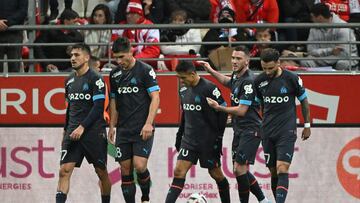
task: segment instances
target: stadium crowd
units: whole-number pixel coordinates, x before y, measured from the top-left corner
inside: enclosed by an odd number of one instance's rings
[[[184,28],[172,29],[126,29],[104,30],[49,30],[37,31],[35,43],[73,43],[84,42],[91,45],[92,55],[101,61],[100,68],[108,70],[115,65],[105,62],[112,57],[110,44],[121,36],[129,38],[133,43],[133,50],[135,58],[142,59],[158,71],[174,71],[173,58],[194,58],[194,62],[197,68],[202,68],[195,62],[197,58],[211,58],[210,54],[223,46],[229,46],[222,44],[188,44],[203,42],[224,42],[249,41],[258,41],[265,42],[248,46],[251,57],[259,57],[262,50],[269,47],[275,48],[282,53],[282,57],[289,57],[293,59],[284,61],[283,65],[295,69],[300,69],[325,67],[337,70],[356,70],[358,66],[358,60],[346,60],[322,59],[326,57],[332,58],[341,57],[346,58],[358,56],[359,44],[283,44],[277,45],[266,43],[270,41],[341,41],[354,42],[360,38],[360,32],[358,28],[310,28],[289,28],[277,29],[264,27],[260,29],[248,28],[232,28],[188,29]],[[44,24],[85,25],[92,24],[171,24],[210,23],[303,23],[309,22],[322,23],[337,23],[360,22],[360,0],[207,0],[95,0],[89,2],[95,3],[90,15],[87,15],[88,6],[84,5],[84,10],[73,8],[71,0],[65,0],[64,10],[60,13],[58,7],[64,1],[50,0],[41,0],[37,10],[42,17],[37,18],[37,24]],[[29,2],[25,0],[14,1],[10,0],[2,0],[0,4],[0,44],[27,42],[25,31],[8,31],[8,26],[25,24],[27,20]],[[57,62],[43,61],[37,65],[37,70],[43,72],[65,72],[71,70],[68,60],[70,47],[66,46],[39,46],[34,47],[34,59],[65,59]],[[2,45],[0,49],[0,58],[17,59],[28,57],[29,48]],[[8,62],[9,72],[26,71],[26,64],[18,62]],[[256,70],[261,69],[258,59],[251,59],[251,69]],[[329,10],[312,7],[318,3],[326,4]],[[176,42],[176,45],[158,45],[157,42]],[[312,60],[293,60],[297,57],[311,57]],[[3,63],[0,62],[0,72],[3,72]],[[149,60],[156,58],[166,58],[159,60]],[[143,45],[138,43],[156,43]],[[321,59],[314,60],[317,57],[324,57]]]

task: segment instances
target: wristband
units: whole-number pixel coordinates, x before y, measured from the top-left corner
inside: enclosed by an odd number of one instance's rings
[[[304,123],[304,128],[310,128],[311,126],[311,124],[309,123]]]

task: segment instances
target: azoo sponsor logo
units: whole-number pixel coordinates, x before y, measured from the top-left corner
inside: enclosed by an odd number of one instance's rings
[[[185,110],[192,111],[196,111],[194,110],[198,111],[201,111],[202,109],[200,105],[188,104],[183,104],[183,109]]]
[[[70,101],[75,100],[82,100],[86,99],[84,100],[89,100],[91,99],[91,95],[90,94],[76,93],[70,93],[68,96],[68,97]]]
[[[289,97],[288,96],[282,97],[270,96],[272,97],[264,96],[263,101],[264,99],[264,103],[285,103],[289,101]]]
[[[119,87],[118,89],[118,93],[121,94],[135,93],[139,92],[139,88],[137,87]]]

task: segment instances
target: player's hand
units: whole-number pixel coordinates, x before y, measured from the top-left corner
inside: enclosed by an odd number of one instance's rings
[[[108,133],[108,140],[111,144],[115,145],[115,138],[114,140],[115,136],[115,128],[111,127],[110,126]]]
[[[302,132],[302,137],[301,135],[302,140],[306,140],[310,137],[311,133],[311,129],[309,128],[304,128]]]
[[[79,125],[70,135],[70,137],[74,140],[79,140],[81,137],[84,131],[84,127],[81,125]]]
[[[7,30],[8,27],[6,23],[8,21],[4,19],[0,19],[0,31],[4,31]]]
[[[50,64],[46,66],[47,70],[50,72],[59,72],[58,67],[52,64]]]
[[[344,51],[344,48],[339,46],[337,46],[333,48],[332,53],[332,54],[336,56],[340,55],[340,53]]]
[[[212,70],[213,72],[213,69],[208,62],[204,61],[197,61],[198,64],[204,67],[205,70],[210,73]]]
[[[143,140],[148,140],[153,134],[154,128],[152,124],[150,124],[146,123],[143,127],[141,131],[140,136],[141,136]]]
[[[206,98],[208,105],[216,110],[218,110],[219,106],[218,102],[212,99],[213,98],[206,97]]]

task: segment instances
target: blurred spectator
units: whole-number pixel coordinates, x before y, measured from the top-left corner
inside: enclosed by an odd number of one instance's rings
[[[202,41],[205,42],[217,42],[221,41],[225,42],[234,41],[243,41],[248,39],[246,35],[240,34],[243,32],[238,32],[236,28],[211,28],[205,35]],[[218,15],[218,23],[234,23],[235,16],[235,12],[230,8],[226,7],[221,10],[220,11]],[[202,45],[200,49],[200,55],[203,57],[208,57],[209,53],[213,50],[220,47],[222,45]]]
[[[159,29],[126,29],[124,30],[113,30],[113,35],[112,37],[114,42],[119,36],[127,37],[133,44],[134,42],[141,43],[158,43],[160,38]],[[143,11],[140,0],[130,0],[126,10],[126,21],[119,23],[122,24],[142,24],[149,25],[154,23],[144,17]],[[134,51],[134,55],[136,59],[147,58],[158,58],[160,54],[160,49],[158,45],[134,45],[133,47]],[[156,69],[157,61],[152,60],[150,61],[144,61],[151,65]]]
[[[349,70],[353,67],[357,65],[358,62],[355,60],[346,60],[346,57],[353,56],[357,56],[357,49],[355,44],[333,44],[308,44],[307,47],[308,55],[314,57],[344,57],[344,60],[325,59],[307,60],[301,60],[301,65],[305,67],[318,67],[331,66],[338,70]],[[336,41],[351,42],[355,42],[355,36],[353,30],[349,28],[311,28],[309,36],[308,41]],[[311,10],[311,14],[313,22],[318,23],[347,23],[341,19],[335,14],[331,13],[328,7],[324,3],[320,3],[314,5]]]
[[[310,8],[314,5],[314,0],[278,0],[279,12],[280,16],[279,17],[279,22],[284,23],[307,23],[311,22],[310,12]],[[279,36],[279,41],[304,41],[308,38],[309,28],[287,28],[285,29],[277,29]]]
[[[76,30],[45,30],[39,33],[41,34],[36,38],[35,43],[72,43],[83,42],[84,40],[81,34]],[[40,59],[69,59],[69,55],[67,52],[70,47],[66,46],[34,46],[35,54],[35,58]],[[72,71],[70,60],[65,62],[40,62],[42,68],[46,68],[47,71],[52,72],[57,72],[61,71],[63,72],[68,71]],[[78,18],[78,14],[73,10],[65,9],[60,16],[58,20],[59,20],[58,24],[68,25],[72,25],[76,24]]]
[[[108,44],[111,40],[111,30],[84,30],[84,37],[85,43],[89,44],[89,45],[91,49],[91,54],[96,57],[101,58],[105,57],[108,53],[109,47],[106,45],[90,45],[93,43],[104,43]],[[90,18],[89,21],[90,24],[111,24],[112,22],[111,16],[109,8],[106,5],[102,4],[98,4],[93,10]]]
[[[24,22],[27,16],[28,6],[28,0],[1,0],[0,3],[0,44],[17,43],[22,43],[23,39],[23,31],[8,31],[8,27],[15,25],[20,25],[24,24]],[[0,46],[0,59],[3,60],[6,54],[7,59],[21,59],[21,54],[22,46]],[[8,72],[20,72],[20,62],[8,62]],[[3,62],[0,62],[0,72],[3,72]]]
[[[348,22],[351,23],[360,23],[360,1],[358,0],[349,0],[350,14],[350,18]],[[358,41],[360,41],[360,28],[358,27],[353,28],[353,29],[355,33],[356,39]],[[360,44],[357,44],[357,47],[358,53],[360,49]]]
[[[327,5],[332,13],[333,13],[339,16],[342,20],[347,21],[349,20],[350,15],[349,0],[314,0],[315,5],[316,4],[319,3],[323,3]]]
[[[164,20],[164,1],[168,1],[166,0],[140,0],[142,6],[143,12],[144,17],[156,24],[162,23]],[[121,0],[118,6],[117,12],[115,16],[115,23],[118,23],[126,20],[126,11],[129,0]]]
[[[233,7],[232,1],[235,1],[233,0],[210,0],[211,5],[210,20],[210,21],[214,23],[218,22],[218,14],[223,8],[228,7],[234,10],[234,5]]]
[[[250,51],[250,56],[253,57],[260,57],[261,51],[267,48],[277,48],[273,45],[268,44],[265,42],[267,42],[276,41],[275,33],[269,28],[257,28],[256,31],[255,38],[257,42],[264,42],[266,43],[262,44],[254,44]],[[251,60],[249,66],[251,70],[262,70],[260,60]]]
[[[181,28],[177,29],[167,29],[162,31],[160,35],[161,39],[161,42],[176,42],[180,45],[164,45],[160,47],[163,55],[164,53],[165,58],[184,57],[196,57],[196,55],[199,51],[201,45],[181,45],[181,43],[197,42],[201,42],[201,34],[199,29],[192,29]],[[185,24],[192,23],[192,20],[188,18],[185,10],[178,10],[173,12],[170,19],[172,24]],[[168,67],[168,63],[165,65]]]
[[[59,6],[58,0],[49,0],[50,8],[51,13],[50,14],[49,20],[52,21],[50,20],[55,20],[59,14],[58,6]],[[72,8],[73,0],[64,0],[65,8],[65,9],[69,9],[72,10]]]
[[[111,14],[111,18],[114,19],[115,19],[115,16],[117,12],[119,3],[120,3],[120,0],[107,0],[107,3],[106,4],[109,8]]]
[[[236,22],[239,23],[254,23],[261,22],[265,21],[269,23],[278,23],[279,17],[279,12],[278,5],[276,0],[236,0],[238,1],[234,1],[235,10],[236,14]]]
[[[211,8],[210,0],[167,0],[164,2],[165,8],[165,19],[169,19],[170,16],[173,11],[182,9],[183,11],[184,9],[187,13],[189,18],[193,19],[195,23],[204,22],[208,22],[210,14]]]
[[[89,67],[97,71],[98,72],[100,72],[101,62],[99,58],[95,56],[91,55],[89,61]]]

